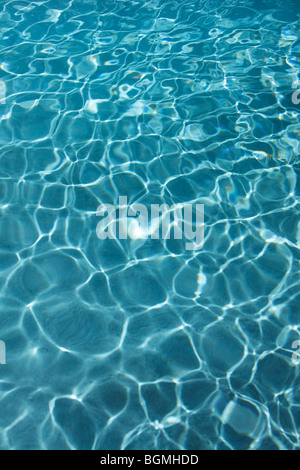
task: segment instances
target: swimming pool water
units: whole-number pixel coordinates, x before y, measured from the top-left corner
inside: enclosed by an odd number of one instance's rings
[[[300,449],[300,366],[293,361],[293,343],[300,338],[299,250],[300,246],[299,196],[300,192],[298,76],[300,63],[299,2],[290,0],[148,0],[76,0],[0,1],[0,62],[1,97],[0,106],[0,339],[6,344],[6,364],[0,364],[0,449]],[[96,233],[98,204],[116,204],[120,195],[128,197],[128,203],[159,204],[199,203],[205,206],[205,239],[202,249],[187,251],[183,240],[100,240]]]

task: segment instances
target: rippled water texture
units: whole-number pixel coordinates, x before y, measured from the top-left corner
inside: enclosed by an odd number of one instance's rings
[[[0,448],[17,449],[300,449],[300,367],[292,362],[292,344],[300,335],[299,254],[300,232],[299,104],[292,102],[299,71],[299,1],[181,0],[97,0],[1,1],[0,55],[2,90],[0,106],[0,213],[0,339],[6,343],[6,365],[0,365]],[[120,195],[128,196],[128,203],[200,203],[205,205],[205,244],[200,251],[187,251],[183,240],[98,240],[96,233],[98,204],[117,204]]]

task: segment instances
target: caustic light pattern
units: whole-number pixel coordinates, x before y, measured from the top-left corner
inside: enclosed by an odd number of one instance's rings
[[[299,203],[300,188],[299,143],[299,1],[285,0],[135,0],[0,0],[0,120],[0,335],[2,350],[0,369],[0,445],[1,449],[300,449],[300,376],[294,348],[300,334],[299,256],[300,240]],[[203,204],[205,208],[204,244],[201,249],[185,250],[185,239],[98,239],[96,208],[107,203],[116,207],[120,194],[131,204]]]

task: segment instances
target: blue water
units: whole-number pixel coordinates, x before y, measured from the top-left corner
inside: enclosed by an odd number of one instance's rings
[[[0,106],[0,339],[6,344],[6,364],[0,364],[0,449],[300,449],[300,366],[293,361],[293,342],[300,339],[299,251],[300,245],[299,198],[300,194],[299,125],[300,106],[297,101],[300,58],[300,8],[297,0],[148,0],[0,1],[0,62],[1,97]],[[205,205],[205,242],[200,250],[186,251],[184,240],[100,240],[96,234],[98,205],[106,203],[117,205],[120,194],[128,197],[128,203],[197,203]]]

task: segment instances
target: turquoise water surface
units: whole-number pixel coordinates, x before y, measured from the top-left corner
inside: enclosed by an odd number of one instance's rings
[[[0,449],[300,449],[300,377],[295,344],[300,338],[299,216],[300,176],[300,91],[300,3],[295,0],[38,0],[0,0],[0,339],[6,346],[6,364],[0,364]],[[96,211],[100,204],[118,205],[119,196],[127,196],[128,204],[205,204],[204,247],[187,251],[184,239],[99,239],[96,230],[100,218]]]

